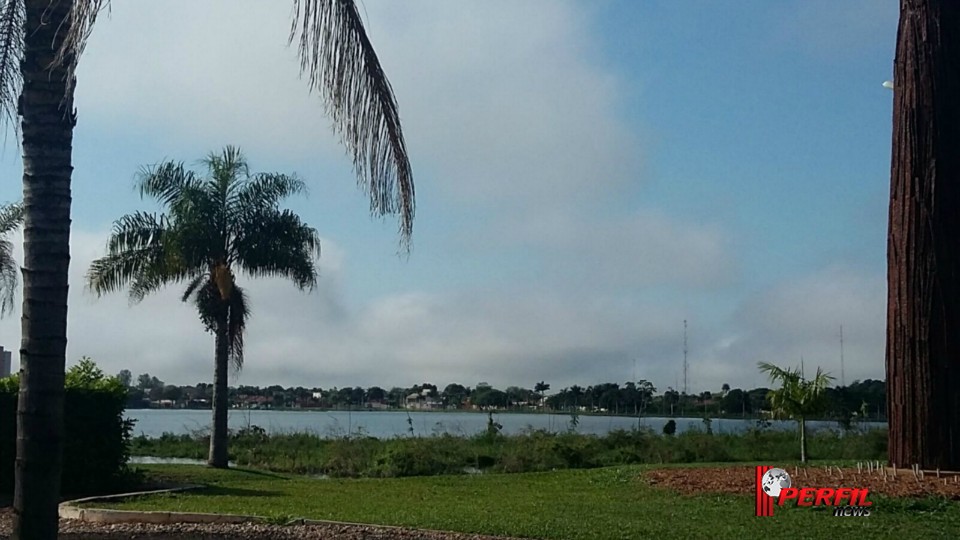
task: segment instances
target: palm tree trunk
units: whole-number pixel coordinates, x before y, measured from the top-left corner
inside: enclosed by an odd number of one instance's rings
[[[217,323],[216,334],[215,357],[215,370],[213,394],[213,430],[211,435],[208,462],[209,467],[226,468],[228,464],[227,442],[228,436],[228,378],[229,348],[226,317],[225,316]]]
[[[798,422],[799,424],[800,437],[801,455],[801,462],[806,464],[807,460],[807,444],[805,424],[805,419],[801,417]]]
[[[21,117],[23,162],[24,228],[23,295],[20,391],[17,414],[17,449],[13,528],[13,539],[56,539],[58,532],[58,508],[62,462],[64,378],[66,339],[70,220],[72,131],[75,124],[72,96],[67,93],[67,71],[62,67],[50,67],[69,27],[69,21],[63,23],[72,7],[73,1],[27,0],[26,5],[24,56],[21,66],[23,85],[19,106]]]
[[[888,290],[886,354],[889,462],[904,467],[916,464],[928,469],[960,470],[960,391],[960,332],[960,255],[955,242],[960,235],[960,114],[960,12],[960,3],[953,0],[902,0],[894,70],[893,135],[888,245]]]

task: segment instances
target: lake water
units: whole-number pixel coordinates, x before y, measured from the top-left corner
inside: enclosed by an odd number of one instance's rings
[[[327,438],[360,433],[380,438],[386,438],[409,435],[411,426],[415,435],[425,436],[445,433],[470,436],[485,431],[488,414],[472,412],[378,411],[372,412],[320,411],[229,410],[229,425],[231,429],[240,429],[247,426],[256,425],[271,433],[307,432]],[[165,410],[138,409],[127,411],[126,417],[136,420],[134,435],[157,437],[166,432],[180,434],[208,431],[211,424],[211,412],[204,410]],[[493,413],[494,420],[503,426],[502,433],[515,434],[528,429],[543,429],[556,432],[568,430],[571,420],[570,414],[553,414]],[[643,425],[659,433],[669,418],[645,417],[641,419],[627,417],[580,415],[576,432],[601,435],[617,429],[630,429]],[[712,428],[715,433],[738,432],[756,425],[755,420],[727,419],[713,419]],[[705,430],[701,418],[676,418],[678,432],[689,430]],[[812,421],[807,424],[812,429],[837,429],[837,423]],[[773,429],[795,429],[795,422],[772,422]],[[864,423],[863,428],[887,427],[885,423]]]

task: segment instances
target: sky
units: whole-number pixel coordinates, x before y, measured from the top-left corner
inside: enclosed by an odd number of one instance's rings
[[[684,320],[687,325],[688,391],[765,385],[756,362],[823,368],[842,381],[884,377],[886,216],[890,165],[892,93],[880,85],[891,76],[898,14],[896,0],[685,2],[618,0],[362,1],[359,9],[397,98],[415,180],[417,209],[411,253],[400,255],[396,218],[374,219],[319,98],[301,80],[295,47],[287,46],[292,3],[243,0],[115,2],[109,15],[98,22],[77,73],[68,366],[89,355],[107,372],[149,373],[173,385],[212,380],[214,342],[175,285],[133,306],[123,293],[98,298],[83,287],[90,261],[102,255],[114,219],[137,210],[160,210],[132,189],[138,168],[170,159],[190,164],[228,144],[241,146],[254,171],[296,173],[307,181],[309,195],[286,202],[323,236],[319,286],[308,294],[281,280],[242,278],[251,302],[244,367],[230,384],[320,387],[478,384],[532,386],[543,379],[554,388],[647,378],[660,390],[683,388]],[[19,199],[22,166],[16,145],[8,140],[0,157],[0,202]],[[20,337],[19,310],[0,321],[0,344],[16,350]]]

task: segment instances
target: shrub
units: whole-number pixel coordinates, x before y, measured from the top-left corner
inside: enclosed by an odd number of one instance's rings
[[[109,491],[134,479],[133,474],[127,467],[133,422],[123,418],[127,390],[115,377],[106,377],[91,359],[85,358],[67,371],[65,382],[64,445],[61,492],[65,494],[94,493]],[[0,492],[10,493],[13,487],[16,440],[16,408],[19,383],[17,375],[0,381],[0,420],[0,458]]]

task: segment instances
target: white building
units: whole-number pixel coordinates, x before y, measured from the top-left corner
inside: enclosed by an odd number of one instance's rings
[[[12,365],[12,351],[6,351],[3,346],[0,346],[0,379],[11,375]]]

